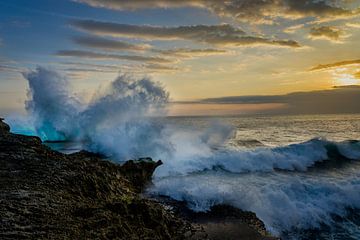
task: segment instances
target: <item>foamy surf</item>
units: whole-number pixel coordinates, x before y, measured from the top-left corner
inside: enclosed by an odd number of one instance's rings
[[[344,167],[336,170],[299,172],[278,171],[262,172],[234,173],[217,169],[177,176],[158,177],[154,179],[154,185],[149,191],[153,193],[169,196],[177,200],[186,201],[191,209],[198,211],[207,211],[212,206],[218,204],[228,204],[246,210],[255,212],[261,220],[263,220],[269,230],[276,235],[280,235],[301,229],[309,229],[318,228],[323,224],[330,225],[334,222],[333,215],[346,217],[349,209],[360,209],[360,177],[359,173],[360,165],[355,162],[349,167]]]
[[[172,159],[164,160],[165,164],[160,168],[156,171],[156,177],[164,177],[174,175],[184,175],[195,172],[218,169],[234,173],[261,172],[272,172],[276,170],[299,171],[305,171],[309,168],[320,162],[333,161],[356,160],[360,159],[360,142],[356,141],[332,142],[325,139],[317,138],[303,143],[293,144],[287,146],[270,148],[271,147],[262,147],[249,150],[243,150],[223,149],[220,151],[212,151],[209,149],[200,153],[196,152],[192,155],[187,156],[183,153],[178,156],[176,150]],[[194,143],[189,144],[194,146]],[[202,146],[198,144],[197,147]]]

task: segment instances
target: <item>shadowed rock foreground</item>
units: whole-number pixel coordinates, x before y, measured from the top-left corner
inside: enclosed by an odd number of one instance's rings
[[[223,231],[229,231],[228,226],[222,229],[219,224],[212,226],[216,221],[198,221],[198,217],[192,216],[196,221],[190,223],[191,219],[168,208],[156,201],[143,198],[140,193],[150,180],[155,168],[162,164],[161,161],[154,162],[150,159],[131,160],[121,166],[102,160],[98,155],[84,151],[69,155],[62,154],[44,146],[39,138],[20,135],[10,133],[10,127],[0,120],[0,239],[170,239],[213,239]],[[261,239],[265,233],[264,228],[254,214],[255,224],[261,226],[255,231],[256,227],[247,229],[250,238],[243,239]],[[245,221],[238,224],[239,218],[232,221],[235,227],[250,223]],[[202,214],[200,219],[206,219],[206,214]],[[209,213],[210,218],[215,213]],[[215,227],[219,226],[218,232]]]

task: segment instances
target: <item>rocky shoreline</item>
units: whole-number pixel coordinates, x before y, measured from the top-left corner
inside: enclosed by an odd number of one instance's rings
[[[38,137],[25,136],[11,133],[9,126],[0,119],[0,239],[157,239],[221,239],[247,239],[269,239],[263,224],[255,214],[234,209],[228,206],[217,206],[208,213],[195,213],[187,209],[185,204],[165,198],[146,198],[141,194],[146,185],[150,183],[153,172],[162,162],[155,162],[148,158],[128,161],[121,166],[101,159],[97,154],[84,151],[68,155],[57,152],[44,145]],[[238,230],[231,233],[231,228]],[[239,228],[243,234],[239,236]],[[241,238],[234,238],[235,234]]]

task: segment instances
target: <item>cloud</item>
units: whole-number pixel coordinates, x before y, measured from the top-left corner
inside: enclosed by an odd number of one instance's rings
[[[166,56],[171,56],[185,58],[200,57],[205,56],[216,55],[220,55],[224,54],[229,53],[228,51],[220,49],[210,49],[212,48],[204,49],[200,49],[180,48],[175,48],[177,49],[173,49],[163,50],[155,49],[153,50],[154,52],[162,54]]]
[[[120,68],[120,66],[115,65],[97,64],[90,63],[72,62],[60,62],[59,64],[66,66],[75,67],[73,66],[77,67],[94,68],[105,69],[114,70],[118,71]]]
[[[89,51],[75,50],[61,50],[56,53],[57,56],[66,57],[75,57],[93,59],[112,59],[116,60],[135,61],[143,62],[156,63],[169,63],[174,61],[171,61],[171,60],[159,57],[149,57],[145,56],[129,55],[121,55],[102,53],[93,52]]]
[[[360,22],[349,22],[345,24],[347,27],[356,28],[360,28]]]
[[[135,51],[143,51],[148,49],[152,47],[151,46],[146,44],[133,44],[121,41],[117,41],[104,38],[90,36],[86,36],[84,37],[73,37],[73,41],[78,44],[82,46],[101,49],[106,50],[114,50]]]
[[[11,71],[11,72],[15,70],[16,70],[16,69],[10,66],[2,65],[0,65],[0,72],[6,72]]]
[[[309,33],[309,37],[315,39],[325,39],[337,42],[343,38],[345,33],[341,30],[335,27],[331,26],[321,26],[319,27],[313,27],[311,28]]]
[[[339,86],[329,90],[314,91],[308,92],[297,92],[284,95],[262,96],[240,96],[217,98],[205,99],[200,102],[205,103],[228,104],[264,104],[268,103],[285,104],[288,106],[273,113],[292,114],[323,114],[338,113],[336,114],[345,113],[360,113],[360,109],[358,105],[360,101],[360,86],[354,85],[356,86]]]
[[[155,71],[155,72],[159,71],[163,72],[164,71],[168,72],[169,71],[176,71],[180,69],[176,67],[166,66],[168,65],[154,64],[147,64],[142,66],[144,67],[144,68]]]
[[[119,71],[115,69],[98,68],[90,68],[82,67],[84,68],[78,67],[75,67],[71,68],[67,68],[63,69],[64,71],[71,72],[93,72],[110,73],[114,73]]]
[[[8,65],[5,63],[6,64],[1,64],[1,60],[0,62],[0,72],[6,72],[19,73],[23,71],[25,69],[15,66]]]
[[[296,25],[295,25],[288,27],[284,29],[284,32],[290,34],[294,33],[299,30],[303,28],[304,28],[305,24],[298,24]]]
[[[248,36],[243,30],[234,27],[228,24],[216,25],[198,25],[190,26],[168,27],[164,27],[144,25],[137,25],[121,24],[109,22],[103,22],[91,20],[76,20],[71,22],[71,25],[81,30],[89,32],[93,34],[132,38],[138,38],[152,40],[158,39],[159,40],[186,40],[223,46],[268,45],[272,45],[290,47],[301,47],[298,42],[291,40],[286,40],[272,39],[256,36]]]
[[[73,0],[76,2],[85,3],[91,6],[96,7],[106,8],[120,10],[133,10],[151,8],[173,8],[193,6],[194,7],[202,7],[202,1],[184,0],[180,1],[168,0],[155,0],[151,1],[147,0],[139,0],[135,1],[129,0],[120,0],[122,1],[116,0]]]
[[[129,0],[74,0],[74,1],[87,4],[91,6],[119,10],[133,10],[144,9],[167,8],[192,7],[206,9],[222,17],[225,16],[241,21],[263,23],[269,23],[280,20],[278,18],[289,19],[311,17],[319,19],[340,18],[353,16],[359,14],[359,9],[348,7],[347,1],[325,0],[265,0],[230,0],[226,1],[210,0],[184,0],[180,1],[168,0],[139,0],[135,1]]]
[[[316,0],[283,0],[283,6],[288,7],[285,11],[288,15],[293,16],[300,15],[298,16],[304,17],[327,18],[331,18],[333,19],[337,17],[344,17],[358,15],[359,13],[359,8],[352,9],[346,8],[346,3],[343,2],[345,1],[325,0],[320,1]]]
[[[356,73],[354,75],[355,78],[360,79],[360,71]]]
[[[349,60],[332,63],[326,64],[320,64],[311,68],[310,71],[319,70],[321,70],[326,69],[339,67],[344,66],[356,64],[360,64],[360,59],[355,59],[357,60]]]
[[[167,65],[155,63],[132,64],[130,65],[122,64],[119,66],[116,65],[100,64],[84,63],[70,62],[61,62],[60,64],[67,67],[63,71],[79,73],[86,72],[100,72],[105,73],[126,72],[130,72],[134,73],[135,72],[144,73],[144,71],[155,73],[165,72],[169,73],[170,72],[174,72],[179,70],[179,68]]]
[[[118,51],[146,51],[171,57],[179,57],[183,58],[196,57],[224,54],[228,52],[224,50],[218,49],[200,49],[180,48],[164,50],[156,49],[151,46],[147,44],[134,44],[122,41],[115,40],[97,37],[91,36],[87,36],[85,37],[74,37],[73,41],[81,46],[99,49],[105,50]]]

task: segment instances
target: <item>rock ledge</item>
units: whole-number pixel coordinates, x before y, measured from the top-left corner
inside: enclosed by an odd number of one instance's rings
[[[162,162],[155,162],[150,159],[141,159],[137,161],[130,161],[121,166],[100,159],[98,155],[84,151],[69,155],[64,154],[54,151],[42,144],[40,138],[14,134],[10,133],[10,127],[0,119],[0,239],[4,240],[9,239],[184,239],[192,237],[192,226],[186,221],[173,215],[160,204],[154,201],[142,198],[139,193],[149,181],[155,169]]]

